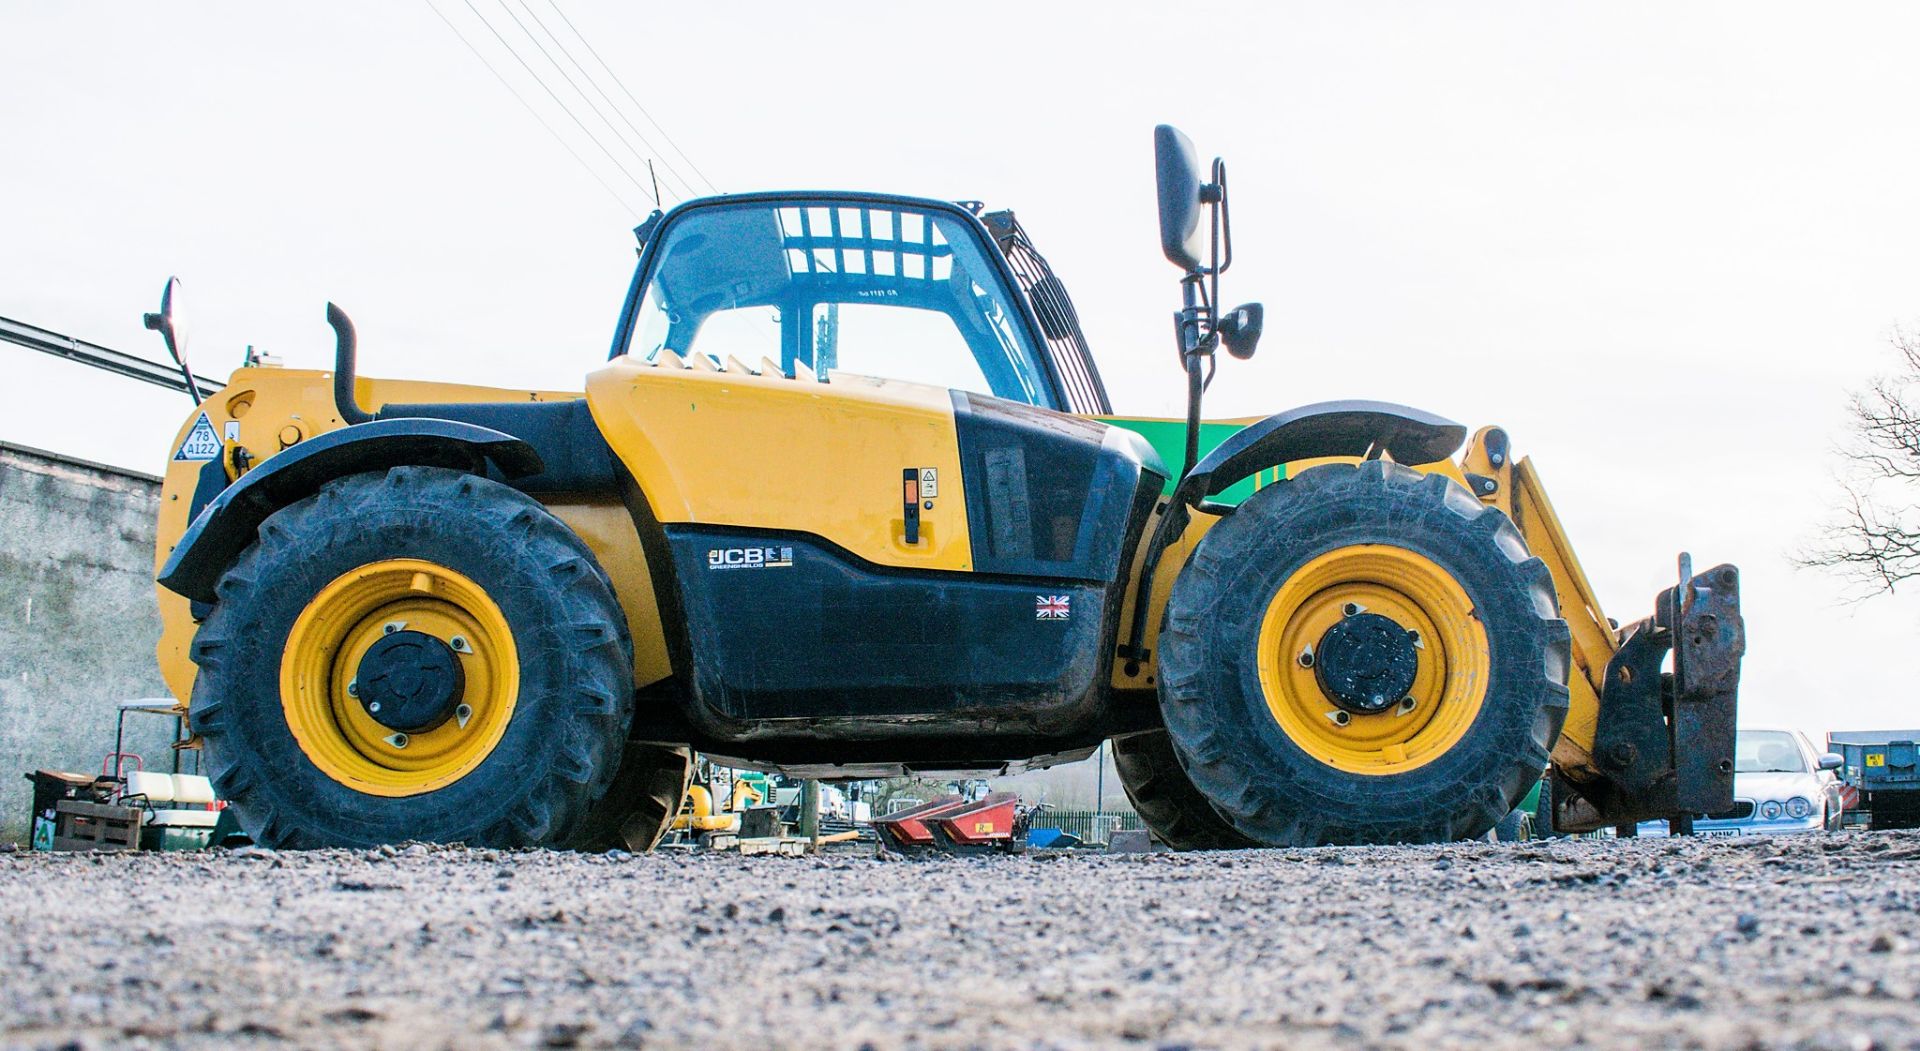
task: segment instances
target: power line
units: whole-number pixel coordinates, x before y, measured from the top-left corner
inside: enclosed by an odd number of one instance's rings
[[[461,0],[465,5],[526,72],[620,172],[626,179],[643,192],[647,192],[647,187],[636,178],[612,153],[604,144],[579,118],[500,33],[474,6],[471,0]]]
[[[566,42],[549,28],[538,12],[534,12],[534,8],[528,4],[528,0],[520,0],[520,10],[524,10],[530,19],[534,19],[534,25],[540,26],[540,31],[546,35],[549,40],[553,40],[553,46],[559,49],[568,62],[580,72],[580,77],[593,87],[593,91],[607,102],[607,106],[625,126],[634,131],[634,137],[656,158],[660,158],[660,163],[672,177],[672,182],[680,184],[680,189],[685,190],[684,194],[677,194],[683,198],[691,196],[701,196],[701,192],[681,173],[679,168],[674,166],[674,161],[660,151],[647,136],[630,119],[626,119],[626,113],[620,112],[620,104],[616,104],[605,88],[599,85],[599,81],[595,81],[584,65],[580,65],[580,60],[575,60],[573,52],[566,47]],[[575,85],[573,77],[567,77],[564,68],[561,73],[569,85],[573,85],[577,93],[581,85]],[[607,121],[607,126],[615,134],[621,134],[617,129],[612,129],[612,122],[607,120],[607,115],[601,112],[601,121]],[[547,53],[547,48],[540,48],[541,54],[547,54],[547,61],[553,61],[553,56]],[[599,106],[593,106],[593,100],[589,97],[588,106],[592,106],[595,113],[599,113]],[[520,25],[520,31],[526,34],[526,25]],[[647,158],[647,167],[653,167],[653,161]],[[541,40],[534,40],[534,44],[539,45]],[[505,0],[501,0],[501,6],[505,7]],[[583,99],[587,92],[580,92]],[[516,17],[515,23],[521,20]],[[528,37],[532,37],[532,33],[528,33]],[[555,67],[559,67],[559,63],[555,63]],[[631,151],[633,146],[628,146]],[[624,135],[621,140],[624,142]],[[507,12],[510,16],[512,12]]]
[[[556,0],[546,1],[587,49],[594,59],[632,103],[639,112],[660,134],[663,140],[685,161],[688,166],[713,193],[721,193],[718,187],[677,144],[660,124],[640,103],[596,50],[559,7]]]
[[[645,209],[636,208],[616,191],[565,139],[526,99],[438,8],[431,0],[425,0],[426,4],[467,48],[520,103],[569,155],[573,157],[616,202],[631,215],[639,216]]]
[[[535,46],[551,66],[557,71],[576,94],[580,96],[621,145],[634,155],[635,159],[652,167],[649,156],[635,147],[612,121],[558,61],[536,34],[514,13],[505,0],[499,0],[500,5],[521,31]],[[521,0],[521,6],[570,62],[585,76],[585,71],[567,50],[560,40],[552,34],[533,11]],[[640,141],[649,151],[653,151],[652,145],[641,134]],[[588,76],[588,81],[602,97],[607,97]],[[681,179],[681,190],[690,189]],[[678,193],[683,197],[697,194]],[[622,115],[622,121],[633,127]],[[672,168],[668,165],[669,171],[676,175]],[[608,99],[608,104],[612,107],[612,100]],[[638,129],[634,128],[635,134],[639,135]],[[657,190],[655,196],[658,203]],[[616,106],[615,113],[619,114]]]

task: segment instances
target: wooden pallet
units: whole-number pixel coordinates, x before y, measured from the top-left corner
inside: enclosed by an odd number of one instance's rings
[[[55,833],[52,847],[53,851],[122,851],[139,850],[142,812],[139,808],[114,806],[75,800],[67,800],[56,803]]]
[[[802,856],[808,851],[809,841],[803,838],[778,836],[774,837],[740,837],[734,847],[741,855],[759,855]]]

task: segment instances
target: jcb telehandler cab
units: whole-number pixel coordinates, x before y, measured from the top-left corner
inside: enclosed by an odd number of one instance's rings
[[[1185,422],[1114,417],[1068,296],[1010,213],[925,199],[852,193],[756,193],[688,202],[640,226],[641,254],[606,364],[571,394],[359,378],[352,324],[330,305],[338,346],[334,373],[248,365],[185,421],[166,478],[158,555],[164,667],[224,797],[256,840],[278,847],[439,840],[649,847],[677,813],[693,748],[737,765],[829,778],[1035,766],[1082,758],[1111,738],[1129,795],[1153,831],[1174,847],[1436,841],[1484,834],[1551,768],[1555,826],[1568,831],[1730,807],[1734,696],[1743,641],[1734,568],[1682,573],[1650,618],[1616,631],[1600,610],[1527,460],[1514,460],[1506,434],[1386,403],[1332,401],[1252,421],[1202,422],[1199,406],[1219,348],[1247,357],[1261,334],[1260,306],[1217,309],[1232,246],[1224,165],[1204,177],[1184,136],[1156,130],[1163,251],[1184,273],[1176,330],[1190,398]],[[151,318],[184,362],[170,306]]]

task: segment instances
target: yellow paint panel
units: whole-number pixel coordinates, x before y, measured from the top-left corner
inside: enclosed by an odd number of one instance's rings
[[[623,357],[587,378],[588,404],[605,438],[637,481],[659,521],[787,530],[815,534],[874,564],[927,569],[969,570],[971,557],[951,396],[945,389],[836,372],[830,383],[737,371],[717,372]],[[920,515],[920,540],[912,545],[904,543],[903,468],[936,468],[940,495]]]
[[[1568,623],[1572,639],[1573,666],[1569,675],[1569,712],[1552,756],[1556,766],[1577,775],[1592,770],[1592,752],[1606,667],[1618,646],[1617,634],[1606,616],[1530,460],[1509,458],[1497,465],[1490,460],[1485,441],[1492,428],[1488,426],[1475,433],[1462,460],[1463,470],[1495,479],[1497,493],[1482,500],[1506,513],[1520,530],[1531,553],[1541,558],[1550,571],[1562,617]]]
[[[345,425],[338,417],[332,397],[332,372],[266,367],[236,370],[226,386],[185,418],[167,450],[155,555],[156,574],[189,524],[187,515],[204,461],[172,460],[203,410],[216,433],[225,436],[228,422],[238,423],[238,436],[224,443],[230,477],[233,447],[245,448],[251,469],[288,447]],[[583,537],[614,581],[634,636],[636,683],[643,685],[666,676],[668,661],[647,569],[625,509],[614,502],[548,506]],[[374,410],[388,403],[551,401],[581,398],[579,392],[541,391],[360,377],[356,393],[363,408]],[[188,652],[197,628],[186,599],[155,585],[163,625],[157,655],[163,679],[172,695],[184,704],[190,697],[196,671]]]
[[[611,579],[616,595],[626,614],[634,648],[634,683],[639,688],[671,676],[671,665],[650,572],[633,520],[623,504],[616,502],[550,504],[546,508],[582,538]]]

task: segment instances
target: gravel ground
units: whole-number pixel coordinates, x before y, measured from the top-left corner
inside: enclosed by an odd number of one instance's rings
[[[905,861],[846,854],[803,859],[512,853],[422,846],[299,854],[0,855],[0,1044],[9,1047],[336,1047],[1333,1048],[1725,1047],[1920,1048],[1920,833],[1854,833],[1712,841],[1585,841],[1174,855],[1058,855]]]

